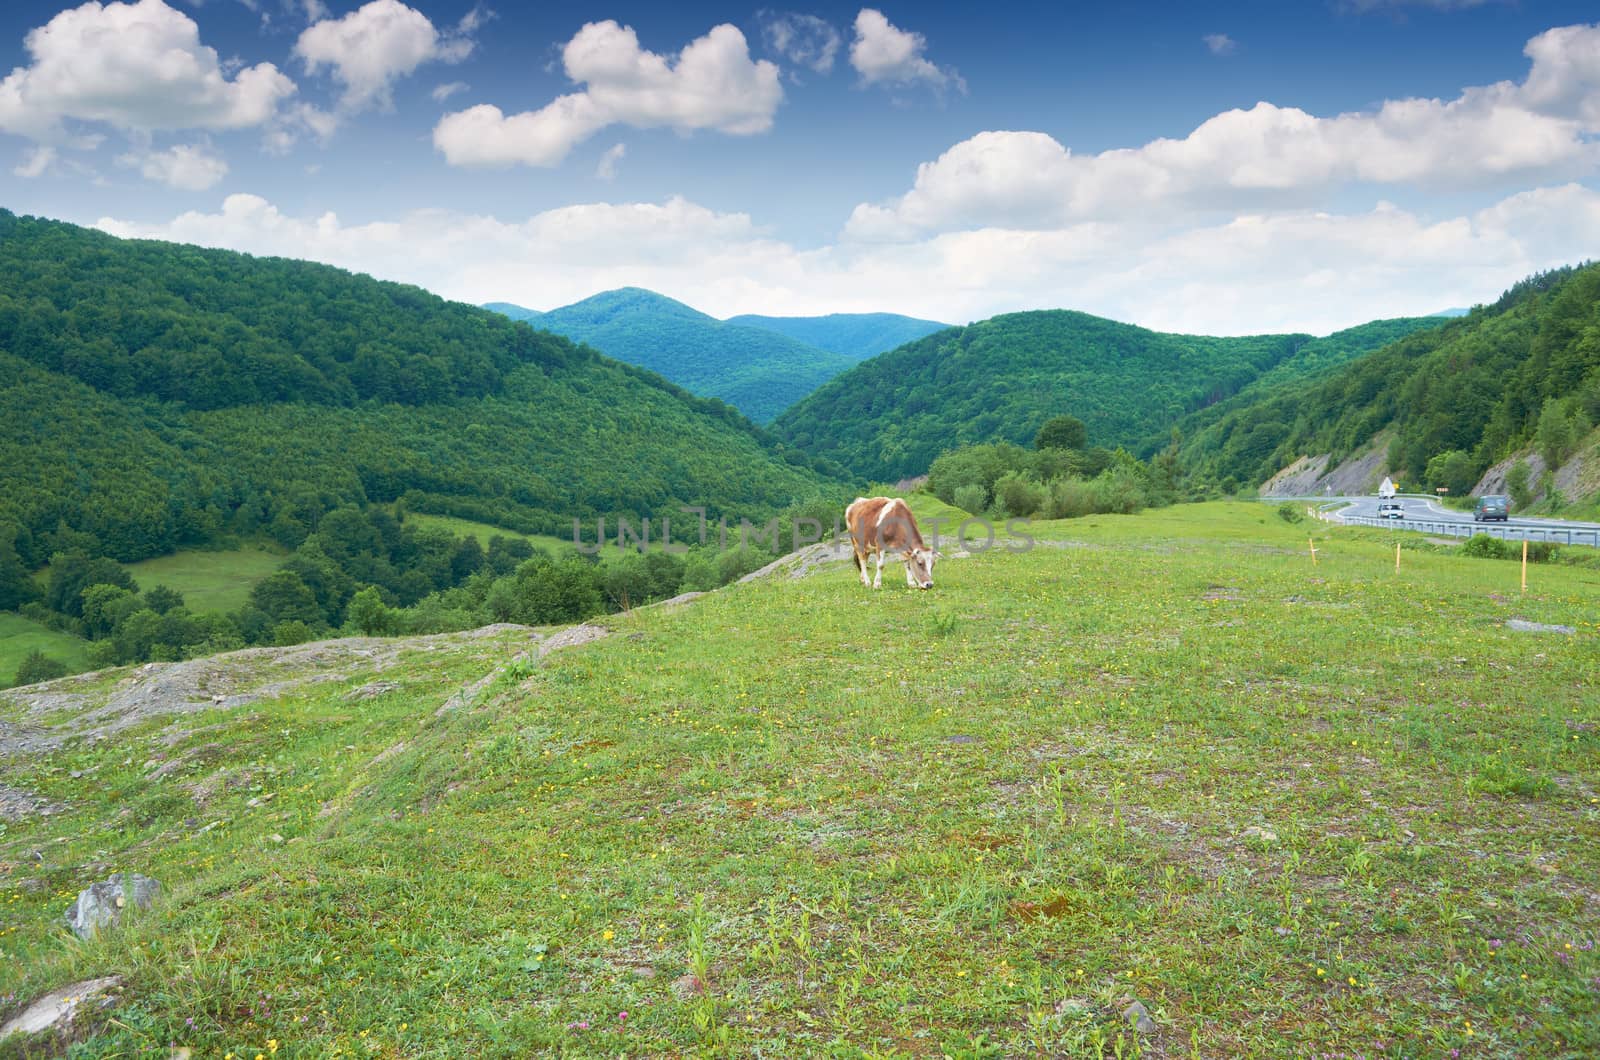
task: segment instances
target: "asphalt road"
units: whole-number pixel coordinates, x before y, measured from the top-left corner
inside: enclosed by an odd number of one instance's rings
[[[1475,522],[1471,513],[1443,507],[1434,498],[1417,495],[1403,495],[1395,499],[1404,509],[1404,519],[1376,519],[1379,500],[1376,496],[1357,496],[1312,498],[1330,506],[1329,511],[1334,520],[1356,525],[1387,525],[1395,528],[1468,537],[1474,533],[1488,533],[1493,537],[1600,546],[1600,524],[1554,519],[1514,517],[1505,522]],[[1331,508],[1334,502],[1343,502],[1345,507]]]

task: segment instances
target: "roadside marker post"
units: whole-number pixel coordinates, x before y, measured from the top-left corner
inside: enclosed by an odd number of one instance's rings
[[[1398,573],[1401,568],[1401,546],[1399,541],[1396,541],[1395,550],[1395,569]]]
[[[1521,589],[1524,593],[1527,588],[1527,570],[1528,542],[1525,537],[1522,543],[1521,576]]]
[[[1315,547],[1313,538],[1308,537],[1308,547],[1310,551],[1312,561],[1314,566],[1317,565],[1317,554],[1318,550]]]

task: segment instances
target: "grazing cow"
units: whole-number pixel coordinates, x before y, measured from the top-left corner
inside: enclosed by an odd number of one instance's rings
[[[913,588],[928,589],[932,587],[932,572],[937,552],[925,546],[910,508],[897,497],[858,498],[846,508],[845,520],[851,539],[855,562],[863,585],[876,589],[880,587],[883,566],[889,553],[900,552],[905,563],[907,582]],[[868,581],[867,562],[875,553],[877,558],[876,570],[872,579]]]

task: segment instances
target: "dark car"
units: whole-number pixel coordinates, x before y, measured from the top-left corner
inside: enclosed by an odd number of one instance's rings
[[[1384,501],[1379,503],[1377,510],[1377,517],[1381,518],[1404,519],[1404,507],[1397,501]]]
[[[1508,519],[1510,503],[1508,497],[1503,495],[1485,495],[1478,498],[1473,510],[1473,518],[1475,522],[1497,520],[1504,522]]]

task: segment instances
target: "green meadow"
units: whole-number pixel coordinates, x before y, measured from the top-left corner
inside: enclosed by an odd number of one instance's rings
[[[125,565],[142,590],[164,585],[182,594],[189,609],[196,614],[234,611],[245,604],[255,583],[274,571],[284,562],[287,552],[275,546],[251,544],[228,550],[185,551]]]
[[[393,643],[399,659],[378,673],[370,659],[244,707],[152,718],[105,739],[7,759],[8,785],[67,804],[58,816],[7,821],[0,842],[0,999],[26,999],[79,978],[123,975],[122,999],[79,1034],[73,1057],[164,1055],[174,1045],[215,1057],[723,1056],[846,1057],[1597,1056],[1600,1043],[1600,569],[1541,563],[1520,591],[1517,564],[1411,548],[1396,571],[1393,534],[1286,521],[1265,504],[1216,503],[1047,524],[961,559],[947,540],[932,592],[909,591],[894,566],[876,594],[861,588],[848,561],[601,619],[610,636],[537,658],[527,631]],[[120,869],[156,876],[167,890],[153,909],[87,944],[64,933],[60,918],[77,888]],[[1573,627],[1572,634],[1513,631],[1510,618]],[[1123,1014],[1138,1000],[1155,1026],[1140,1033]],[[261,660],[218,660],[246,680]],[[18,722],[23,708],[0,697],[0,722]]]
[[[0,613],[0,683],[8,682],[16,672],[18,667],[31,652],[38,651],[68,666],[69,670],[82,670],[88,667],[88,642],[70,634],[62,633],[14,613]]]

